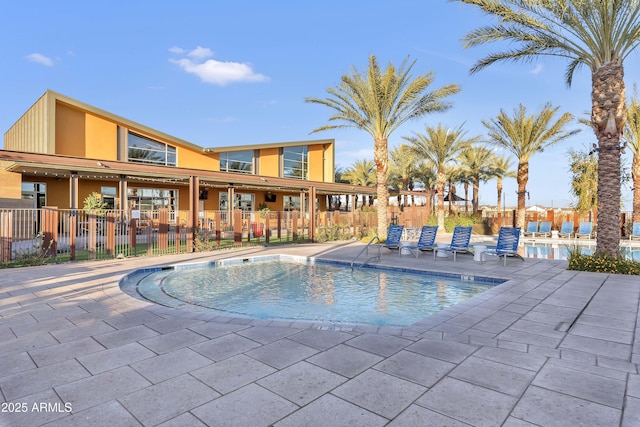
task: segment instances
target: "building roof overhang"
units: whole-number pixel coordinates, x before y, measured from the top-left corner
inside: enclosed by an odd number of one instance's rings
[[[296,193],[314,187],[317,194],[375,194],[377,188],[356,186],[348,184],[302,180],[267,176],[221,172],[196,169],[152,165],[76,157],[0,150],[0,160],[3,169],[31,176],[68,177],[75,172],[80,179],[117,180],[124,176],[131,181],[149,181],[165,183],[182,183],[186,185],[191,177],[199,177],[199,186],[225,188],[232,184],[236,188],[257,189],[267,191],[279,191]]]

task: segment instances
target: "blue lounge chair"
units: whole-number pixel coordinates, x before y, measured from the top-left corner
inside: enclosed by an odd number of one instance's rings
[[[539,232],[538,231],[538,222],[533,221],[529,221],[527,225],[527,229],[528,230],[524,231],[524,236],[530,236],[535,237],[535,233]]]
[[[405,250],[407,250],[417,258],[418,258],[420,252],[431,250],[434,250],[436,246],[435,240],[436,238],[438,226],[427,226],[422,227],[417,243],[412,244],[412,242],[406,241],[402,242],[400,246],[401,249],[399,253],[401,255],[406,254]]]
[[[465,253],[469,253],[469,244],[471,236],[472,230],[472,226],[455,226],[451,242],[448,246],[444,247],[436,247],[434,250],[434,260],[436,257],[438,252],[453,252],[453,261],[456,262],[456,256],[458,252]]]
[[[501,227],[499,233],[496,249],[489,249],[482,252],[481,259],[483,263],[485,259],[485,255],[494,255],[499,257],[503,257],[505,267],[507,257],[512,256],[518,257],[524,262],[524,258],[520,255],[517,252],[521,229],[518,227]]]
[[[404,225],[391,225],[388,229],[387,236],[386,240],[382,247],[392,250],[400,248],[400,242],[402,238],[404,229]]]
[[[558,237],[562,238],[567,237],[567,238],[571,238],[573,237],[574,229],[574,223],[571,221],[567,221],[562,223],[561,229],[559,233],[558,232]]]
[[[640,222],[634,222],[632,227],[632,231],[630,235],[630,240],[640,239]]]
[[[551,229],[552,223],[549,221],[545,221],[540,223],[538,232],[536,234],[540,235],[542,237],[550,237],[551,235]]]
[[[578,231],[576,234],[576,238],[586,237],[590,239],[592,236],[592,222],[580,222]]]
[[[416,258],[420,252],[425,252],[429,250],[435,250],[436,246],[435,240],[437,234],[438,226],[432,226],[426,225],[422,227],[419,239],[417,245]]]

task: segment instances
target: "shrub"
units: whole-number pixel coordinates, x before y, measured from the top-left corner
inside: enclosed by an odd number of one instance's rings
[[[636,275],[640,275],[640,263],[620,257],[612,257],[604,254],[586,255],[582,254],[577,250],[569,250],[568,261],[568,269],[572,270],[594,272],[618,274]]]
[[[445,217],[445,231],[451,234],[456,226],[472,226],[476,224],[483,224],[482,217],[475,215],[457,215],[449,216]],[[433,215],[428,218],[427,225],[437,225],[437,217]]]

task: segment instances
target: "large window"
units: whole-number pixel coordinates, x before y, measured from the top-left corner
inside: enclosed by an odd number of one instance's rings
[[[250,174],[254,174],[253,155],[253,150],[248,151],[226,152],[220,154],[220,171],[227,172],[232,172]]]
[[[152,140],[137,134],[129,132],[128,137],[128,161],[140,163],[161,165],[166,166],[177,166],[176,155],[176,148],[167,144]]]
[[[117,204],[116,201],[117,192],[116,187],[112,187],[102,186],[101,189],[101,196],[102,202],[106,204],[106,209],[115,209]]]
[[[173,189],[145,188],[136,188],[128,187],[128,196],[129,208],[132,209],[144,211],[156,211],[162,208],[166,208],[174,212],[177,209],[178,203],[177,197],[178,191]]]
[[[244,211],[253,211],[255,204],[255,195],[248,193],[241,193],[235,192],[235,198],[233,208],[236,209],[240,209]],[[219,192],[219,202],[220,210],[228,210],[228,192]]]
[[[289,178],[308,179],[308,146],[297,146],[295,147],[285,147],[283,150],[283,176]]]

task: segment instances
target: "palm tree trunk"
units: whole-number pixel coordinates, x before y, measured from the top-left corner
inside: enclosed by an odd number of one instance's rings
[[[516,227],[520,227],[524,231],[525,216],[526,212],[525,201],[526,191],[526,187],[528,180],[528,171],[529,167],[528,162],[519,162],[517,172],[517,183],[518,189],[517,200],[517,204]]]
[[[624,75],[624,70],[622,65],[615,62],[609,62],[596,70],[592,76],[592,125],[599,143],[598,154],[598,217],[596,247],[596,252],[616,257],[620,255],[619,246],[621,234],[619,225],[620,219],[621,194],[620,183],[620,166],[621,162],[620,147],[620,139],[626,118]]]
[[[475,215],[479,208],[479,177],[475,176],[474,175],[473,182],[473,192],[472,199],[473,215],[474,213]]]
[[[444,196],[446,181],[446,176],[444,171],[439,167],[436,174],[437,200],[437,207],[436,211],[437,217],[437,222],[440,230],[445,230],[444,221]]]
[[[468,192],[469,186],[468,182],[464,182],[464,186],[465,198],[465,213],[467,214],[469,213],[468,204]]]
[[[500,209],[502,197],[503,187],[503,180],[500,178],[498,178],[497,181],[497,206],[498,210]]]
[[[632,164],[632,171],[633,193],[633,203],[632,222],[640,222],[640,152],[634,154]]]
[[[377,179],[377,221],[378,219],[377,229],[378,235],[381,240],[386,240],[388,220],[387,219],[388,205],[389,195],[387,186],[388,166],[388,143],[387,138],[374,138],[374,161],[376,165]]]

